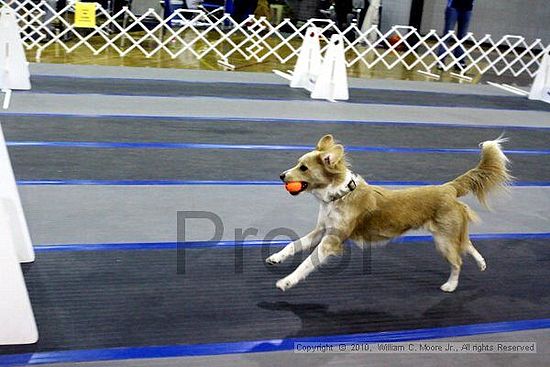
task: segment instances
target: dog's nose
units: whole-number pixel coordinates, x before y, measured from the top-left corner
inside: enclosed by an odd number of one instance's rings
[[[284,181],[286,174],[284,172],[280,175],[280,179],[283,181]]]

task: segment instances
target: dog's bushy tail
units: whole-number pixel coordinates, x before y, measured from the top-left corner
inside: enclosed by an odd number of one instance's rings
[[[508,141],[501,136],[495,140],[490,141],[486,141],[480,144],[481,148],[481,159],[477,166],[447,184],[455,188],[458,198],[472,192],[481,203],[488,208],[487,197],[490,192],[505,189],[513,179],[509,172],[508,167],[509,160],[504,154],[501,149],[501,143]]]

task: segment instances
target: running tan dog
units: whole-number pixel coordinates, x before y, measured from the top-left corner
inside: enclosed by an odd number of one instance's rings
[[[315,247],[311,255],[290,274],[276,283],[277,287],[284,291],[293,287],[308,276],[313,270],[327,261],[329,257],[342,254],[344,241],[349,238],[359,244],[385,243],[409,230],[423,228],[432,233],[437,248],[451,266],[450,278],[440,288],[446,292],[452,292],[457,288],[463,253],[471,254],[482,272],[486,267],[485,260],[469,240],[468,223],[476,219],[476,215],[468,206],[456,199],[472,192],[482,204],[486,205],[487,193],[505,188],[511,179],[507,167],[508,160],[499,146],[505,139],[482,142],[481,157],[478,166],[446,184],[398,190],[390,190],[377,186],[372,186],[351,171],[342,145],[336,143],[331,135],[325,135],[318,143],[316,149],[302,156],[296,166],[282,173],[280,177],[285,182],[300,182],[299,191],[290,191],[294,196],[303,191],[311,192],[321,203],[317,226],[313,231],[266,259],[268,264],[278,264],[297,253]]]

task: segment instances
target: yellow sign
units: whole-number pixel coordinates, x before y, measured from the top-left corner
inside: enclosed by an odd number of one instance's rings
[[[76,2],[75,5],[75,15],[74,26],[84,28],[92,28],[96,27],[96,7],[95,3],[88,3]]]

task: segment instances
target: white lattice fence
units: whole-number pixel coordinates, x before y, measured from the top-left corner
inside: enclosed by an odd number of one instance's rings
[[[528,41],[524,37],[509,35],[495,41],[489,34],[478,38],[471,33],[459,40],[453,31],[440,37],[434,29],[422,36],[415,28],[407,26],[395,26],[384,34],[376,26],[362,32],[354,24],[341,32],[330,19],[312,19],[298,28],[287,18],[277,25],[271,24],[267,19],[251,17],[239,24],[220,9],[209,12],[197,10],[176,10],[167,20],[150,8],[145,14],[136,15],[127,7],[113,14],[96,4],[97,27],[87,30],[75,28],[73,24],[74,10],[71,4],[56,12],[46,0],[28,0],[16,1],[0,0],[0,5],[8,4],[16,11],[22,31],[23,41],[27,49],[36,51],[36,57],[39,62],[42,51],[53,45],[61,46],[68,54],[79,48],[88,48],[95,56],[107,50],[116,52],[122,57],[132,52],[140,52],[146,59],[163,52],[174,59],[187,51],[199,60],[211,54],[227,65],[239,59],[261,62],[273,58],[281,63],[293,62],[297,56],[299,48],[308,27],[315,25],[321,29],[322,48],[326,47],[330,34],[339,33],[344,36],[347,62],[348,67],[361,63],[370,68],[380,65],[389,69],[399,66],[407,69],[429,71],[441,64],[446,71],[456,67],[462,74],[472,72],[482,74],[491,71],[498,75],[509,74],[516,76],[524,74],[533,77],[540,64],[543,50],[550,51],[550,45],[544,45],[540,40]],[[444,52],[438,58],[438,51],[441,46]],[[454,52],[462,49],[462,54],[457,57]],[[397,42],[389,42],[393,37]]]

